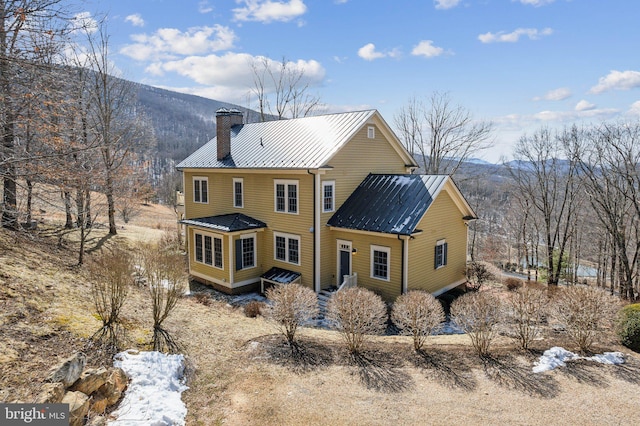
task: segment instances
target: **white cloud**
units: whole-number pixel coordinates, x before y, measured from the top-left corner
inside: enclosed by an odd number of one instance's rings
[[[457,6],[461,1],[462,0],[434,0],[436,10],[437,9],[443,10],[445,9],[449,9]]]
[[[383,58],[387,56],[385,53],[377,51],[375,46],[373,43],[369,43],[362,47],[358,51],[358,56],[365,60],[370,61],[377,59]]]
[[[512,0],[514,1],[518,1],[523,4],[527,5],[531,5],[537,7],[553,3],[556,0]]]
[[[629,111],[626,113],[637,117],[640,117],[640,101],[636,101],[631,105]]]
[[[216,25],[212,27],[198,27],[190,28],[185,32],[172,28],[160,28],[153,35],[141,34],[132,35],[131,37],[135,43],[121,48],[120,53],[140,61],[167,59],[171,59],[182,56],[201,54],[213,51],[226,50],[232,48],[236,37],[235,33],[227,27]]]
[[[229,52],[223,55],[191,56],[182,59],[153,64],[148,67],[147,71],[156,75],[173,72],[181,76],[189,78],[204,87],[174,89],[186,93],[191,93],[216,99],[224,99],[230,102],[245,104],[253,83],[253,74],[250,64],[257,60],[262,63],[263,57],[255,57],[249,54]],[[312,60],[289,61],[288,67],[291,69],[304,71],[304,77],[300,84],[307,84],[311,87],[317,87],[323,83],[326,71],[318,61]],[[281,61],[277,61],[267,58],[267,62],[272,72],[277,75],[281,66]],[[273,91],[274,87],[265,87],[268,92]]]
[[[553,31],[551,28],[545,28],[541,30],[530,28],[518,28],[510,33],[506,33],[503,31],[496,33],[488,32],[484,34],[479,34],[478,39],[483,43],[506,42],[511,42],[511,43],[519,41],[520,37],[525,36],[532,40],[536,40],[544,36],[552,35]]]
[[[144,20],[140,14],[131,14],[133,15],[129,15],[125,18],[125,22],[128,22],[137,27],[142,27],[146,24]]]
[[[302,0],[277,1],[267,0],[236,0],[236,3],[246,5],[243,7],[233,9],[234,19],[238,21],[256,21],[265,23],[269,23],[274,21],[287,22],[292,20],[306,13],[307,8]]]
[[[544,100],[559,101],[564,100],[572,96],[572,93],[570,89],[565,87],[551,90],[541,97],[536,97],[532,99],[536,101]]]
[[[590,89],[589,93],[598,94],[611,90],[628,90],[633,88],[640,87],[640,72],[631,70],[623,71],[612,70],[607,76],[600,78],[598,84]]]
[[[208,0],[201,0],[198,4],[198,12],[202,14],[206,14],[212,12],[214,9],[214,7],[210,5]]]
[[[428,58],[435,57],[442,55],[444,52],[443,48],[439,47],[433,45],[433,41],[429,40],[422,40],[412,50],[411,54],[415,56],[423,56]]]
[[[73,16],[71,23],[72,28],[74,32],[82,31],[90,34],[94,33],[98,30],[99,26],[98,22],[93,17],[90,12],[82,12]]]
[[[588,111],[596,109],[596,105],[585,100],[581,100],[576,104],[575,109],[575,111]]]

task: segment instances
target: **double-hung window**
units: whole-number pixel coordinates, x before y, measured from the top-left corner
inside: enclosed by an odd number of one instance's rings
[[[248,235],[243,235],[235,241],[236,259],[236,270],[240,270],[255,267],[256,254],[255,241],[255,234],[246,234]]]
[[[195,260],[196,262],[222,269],[223,267],[222,239],[214,236],[199,233],[195,233]]]
[[[435,258],[434,264],[434,268],[437,269],[446,265],[447,263],[447,251],[448,245],[445,239],[436,242],[434,259]]]
[[[298,180],[274,180],[274,207],[276,212],[281,212],[294,214],[298,213]]]
[[[233,197],[234,207],[239,208],[243,208],[243,178],[233,178]]]
[[[390,248],[386,247],[371,245],[371,277],[374,278],[389,281],[390,261]]]
[[[208,178],[204,177],[193,177],[193,201],[196,203],[208,203]]]
[[[300,264],[300,237],[296,235],[285,234],[281,233],[274,233],[274,258],[277,260],[298,265]]]
[[[322,183],[322,195],[323,199],[322,203],[323,207],[323,212],[333,212],[335,204],[335,181],[327,181]]]

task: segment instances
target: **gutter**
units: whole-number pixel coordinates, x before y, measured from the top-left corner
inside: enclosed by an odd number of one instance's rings
[[[307,170],[308,174],[313,175],[313,209],[314,213],[313,228],[314,245],[313,254],[313,267],[314,275],[313,279],[314,289],[315,293],[320,293],[320,261],[321,257],[320,232],[320,214],[319,210],[321,203],[321,195],[319,191],[321,187],[320,174],[321,174],[320,170],[313,171]]]
[[[409,240],[414,237],[404,235],[397,234],[397,238],[403,242],[402,246],[401,255],[402,264],[401,275],[401,294],[406,294],[408,291],[408,269],[409,247]]]

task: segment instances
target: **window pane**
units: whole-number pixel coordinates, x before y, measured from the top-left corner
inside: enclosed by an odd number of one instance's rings
[[[202,262],[203,260],[202,248],[203,248],[202,238],[202,234],[195,234],[195,260],[198,262]]]
[[[292,213],[296,213],[297,211],[297,185],[290,184],[289,186],[288,184],[288,212]]]
[[[210,265],[214,264],[213,263],[212,248],[212,238],[209,236],[204,236],[204,263]]]
[[[206,180],[202,180],[201,183],[201,202],[203,203],[207,203],[208,201],[208,193],[207,182]]]
[[[380,278],[384,278],[384,279],[388,278],[387,257],[387,252],[374,250],[373,259],[373,273],[374,277]]]
[[[198,180],[194,180],[194,202],[201,202],[200,181]]]
[[[286,241],[284,237],[276,236],[276,259],[283,261],[286,261]]]
[[[324,211],[332,211],[333,209],[333,185],[325,185],[324,188]]]
[[[237,180],[234,184],[235,202],[234,206],[237,207],[242,207],[242,182],[238,181]]]
[[[242,252],[243,268],[250,267],[254,266],[254,242],[253,238],[246,238],[242,240]]]
[[[222,240],[219,238],[214,238],[214,259],[215,263],[214,265],[219,268],[222,268],[223,264],[222,255]]]
[[[299,243],[297,239],[291,239],[291,237],[288,241],[289,245],[289,262],[297,264],[299,261]]]
[[[276,187],[276,210],[280,212],[284,212],[285,210],[285,185],[283,184],[277,184]]]

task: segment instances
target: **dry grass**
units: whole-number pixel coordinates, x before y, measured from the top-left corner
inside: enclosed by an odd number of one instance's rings
[[[300,328],[298,351],[292,352],[285,342],[263,318],[247,318],[239,307],[232,307],[224,301],[199,297],[182,298],[165,324],[185,350],[189,360],[189,390],[182,394],[188,408],[188,425],[291,425],[482,424],[555,424],[561,419],[563,424],[635,424],[640,422],[635,395],[640,391],[640,357],[615,343],[611,335],[595,343],[594,352],[621,350],[629,355],[623,367],[573,363],[567,368],[534,375],[530,368],[543,350],[558,344],[574,350],[564,336],[556,332],[534,341],[529,351],[517,350],[514,340],[500,335],[492,345],[491,357],[478,358],[465,335],[431,336],[421,352],[414,352],[410,336],[373,336],[359,357],[350,356],[336,332],[318,329]],[[27,239],[0,232],[0,401],[32,401],[51,366],[82,347],[86,340],[102,324],[93,316],[88,273],[76,267],[72,234],[61,248],[55,239]],[[116,238],[105,239],[104,230],[93,231],[89,247],[93,255],[116,244],[133,246],[135,241],[159,239],[162,227],[175,221],[171,211],[155,206],[121,230]],[[129,344],[142,348],[151,340],[152,318],[149,302],[142,289],[134,289],[122,310]],[[155,215],[150,221],[145,215]]]

